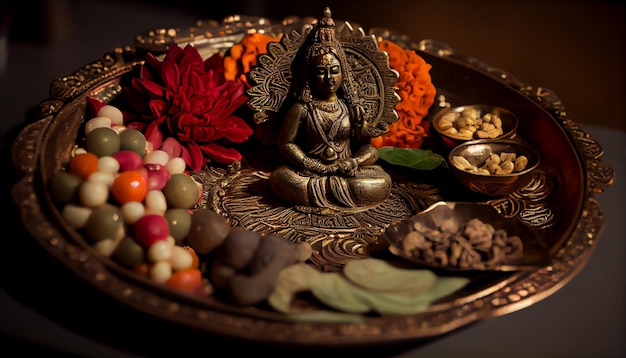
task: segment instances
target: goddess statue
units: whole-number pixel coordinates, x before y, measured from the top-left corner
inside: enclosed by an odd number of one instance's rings
[[[291,71],[292,78],[290,92],[295,94],[295,98],[289,102],[283,118],[277,142],[279,152],[287,159],[287,164],[278,167],[269,175],[269,182],[273,192],[277,197],[289,203],[303,207],[324,208],[340,210],[359,210],[379,204],[390,195],[392,184],[391,177],[380,166],[375,164],[378,159],[378,150],[369,143],[369,136],[383,134],[389,118],[377,127],[369,121],[363,104],[376,110],[382,107],[379,103],[372,107],[372,99],[384,100],[377,87],[369,91],[365,88],[372,85],[367,79],[376,68],[371,66],[361,73],[364,78],[359,82],[337,36],[335,23],[327,7],[323,16],[308,34],[294,56]],[[360,97],[362,93],[371,97],[368,101]]]

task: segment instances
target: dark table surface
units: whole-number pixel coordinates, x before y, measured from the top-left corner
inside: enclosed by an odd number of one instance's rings
[[[225,350],[231,354],[242,353],[249,348],[235,342],[209,339],[204,335],[165,323],[132,310],[98,291],[71,273],[25,234],[9,194],[12,176],[2,173],[3,220],[5,229],[0,257],[2,264],[2,287],[0,291],[0,322],[1,346],[7,349],[16,348],[19,353],[62,353],[68,355],[103,357],[163,356],[197,353],[212,355]],[[364,352],[384,356],[407,357],[621,357],[625,355],[626,251],[624,212],[626,197],[624,189],[626,146],[626,132],[618,129],[581,122],[581,127],[600,143],[605,151],[602,161],[611,164],[615,172],[615,183],[598,196],[605,219],[604,228],[597,246],[589,261],[575,277],[552,295],[520,311],[474,324],[425,343]],[[112,48],[131,44],[135,34],[167,25],[187,27],[198,19],[196,14],[167,7],[137,8],[120,2],[113,5],[99,1],[80,2],[60,1],[70,7],[63,15],[71,26],[46,45],[10,41],[3,54],[8,54],[8,66],[0,73],[2,152],[3,164],[8,167],[11,141],[24,124],[32,107],[49,96],[47,92],[52,80],[95,60]],[[307,352],[288,352],[282,349],[265,349],[266,354],[303,356]],[[360,350],[350,350],[349,355],[358,354]]]

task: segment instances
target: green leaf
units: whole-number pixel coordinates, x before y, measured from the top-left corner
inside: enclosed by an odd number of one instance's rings
[[[442,156],[429,150],[418,149],[414,148],[406,148],[390,147],[386,146],[378,149],[379,157],[391,164],[408,167],[413,169],[428,170],[437,168],[444,160]]]

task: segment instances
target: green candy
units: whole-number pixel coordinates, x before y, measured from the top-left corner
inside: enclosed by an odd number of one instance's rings
[[[121,132],[119,135],[121,143],[120,146],[120,150],[130,150],[138,153],[141,157],[145,157],[146,139],[143,133],[138,130],[133,128],[129,128]]]
[[[176,243],[181,243],[188,234],[191,226],[191,215],[187,209],[177,208],[169,208],[164,214],[165,219],[168,223],[170,231],[170,235],[175,239]]]
[[[129,268],[134,269],[138,265],[145,261],[145,249],[140,245],[130,236],[125,236],[116,248],[112,255],[116,259],[123,265]]]
[[[104,204],[95,208],[89,217],[85,226],[86,236],[95,242],[101,241],[107,239],[115,240],[120,237],[123,232],[124,226],[124,222],[119,208],[109,204]]]
[[[111,156],[120,150],[121,145],[121,141],[120,137],[116,131],[109,127],[99,127],[92,130],[86,137],[85,148],[88,152],[92,153],[98,157]]]
[[[199,196],[198,188],[196,182],[188,175],[184,173],[176,173],[171,176],[163,189],[164,194],[169,207],[175,208],[188,209],[194,206]]]
[[[62,203],[69,203],[76,197],[76,193],[78,188],[82,182],[82,179],[79,177],[66,171],[58,171],[54,176],[51,181],[50,186],[50,192],[54,199]]]

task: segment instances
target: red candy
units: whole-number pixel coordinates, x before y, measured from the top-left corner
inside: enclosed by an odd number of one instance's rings
[[[156,214],[147,214],[142,217],[136,222],[134,227],[135,235],[135,240],[141,245],[147,248],[159,240],[165,240],[169,234],[169,226],[167,221],[163,216]]]

